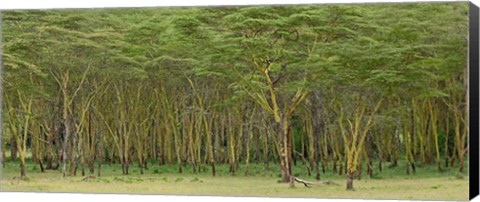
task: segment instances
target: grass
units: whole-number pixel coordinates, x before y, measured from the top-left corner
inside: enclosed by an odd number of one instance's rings
[[[41,173],[39,168],[30,162],[27,163],[27,172],[28,180],[19,180],[19,163],[7,161],[1,177],[0,191],[58,192],[106,193],[145,194],[190,195],[252,196],[318,198],[353,198],[376,199],[407,199],[430,200],[468,200],[468,172],[458,173],[455,168],[447,168],[442,172],[436,171],[434,166],[418,166],[415,175],[404,175],[404,165],[400,161],[398,167],[389,168],[386,163],[381,174],[375,167],[373,179],[363,173],[361,180],[354,180],[355,191],[345,191],[345,176],[334,174],[329,170],[321,175],[321,179],[335,182],[340,185],[316,185],[310,188],[306,188],[299,184],[294,188],[289,188],[288,184],[278,183],[278,165],[272,163],[264,174],[262,165],[250,164],[250,176],[244,176],[243,164],[235,175],[229,174],[227,165],[217,165],[217,176],[211,177],[208,166],[205,172],[194,174],[189,166],[185,167],[183,175],[178,173],[176,166],[162,166],[150,164],[144,175],[140,175],[139,169],[134,164],[129,171],[130,175],[122,175],[120,165],[104,165],[102,171],[103,176],[92,179],[85,179],[81,175],[81,170],[76,171],[78,176],[62,178],[60,171],[51,170]],[[307,180],[314,181],[313,176],[306,175],[306,169],[299,163],[292,171],[296,176]]]

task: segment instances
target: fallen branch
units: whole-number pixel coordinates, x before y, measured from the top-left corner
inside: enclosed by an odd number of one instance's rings
[[[314,182],[307,181],[293,176],[291,176],[290,179],[290,187],[294,187],[295,182],[301,183],[305,185],[303,186],[310,188],[311,185],[323,185],[321,184],[330,185],[338,185],[338,184],[332,181]]]
[[[96,179],[96,176],[88,176],[84,178],[83,177],[82,181],[85,181],[89,179]]]

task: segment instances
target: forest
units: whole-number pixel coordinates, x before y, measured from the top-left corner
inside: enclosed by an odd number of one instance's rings
[[[452,176],[466,174],[468,166],[467,124],[468,42],[468,4],[464,2],[451,3],[420,3],[272,6],[136,8],[122,9],[85,9],[2,11],[2,151],[1,160],[6,176],[27,179],[31,175],[52,171],[59,177],[89,176],[96,179],[108,176],[110,166],[118,165],[122,176],[151,174],[154,166],[173,168],[168,172],[184,175],[207,174],[214,180],[222,172],[237,176],[264,176],[273,169],[273,182],[288,187],[295,180],[320,182],[332,175],[340,176],[347,190],[354,190],[353,180],[368,178],[391,169],[402,169],[394,175],[414,176],[423,170]]]

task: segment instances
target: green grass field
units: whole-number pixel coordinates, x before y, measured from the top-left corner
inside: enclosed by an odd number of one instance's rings
[[[81,170],[77,170],[77,176],[62,178],[60,171],[51,170],[41,173],[39,167],[28,162],[27,169],[27,180],[19,180],[19,166],[17,162],[11,162],[7,161],[2,171],[0,191],[56,192],[109,193],[154,194],[177,195],[206,195],[239,196],[297,197],[306,198],[312,197],[321,198],[353,198],[376,199],[411,199],[434,200],[468,200],[468,173],[458,174],[455,169],[447,169],[443,172],[436,172],[434,166],[418,167],[415,175],[404,175],[404,165],[393,168],[385,166],[381,174],[376,169],[372,178],[363,173],[361,180],[354,180],[355,191],[345,191],[345,177],[334,174],[330,170],[321,174],[322,181],[329,180],[337,183],[339,185],[315,185],[310,188],[305,187],[301,184],[297,184],[295,188],[290,188],[288,184],[278,183],[277,165],[271,164],[264,176],[262,165],[251,164],[250,169],[251,176],[244,176],[243,165],[235,175],[229,174],[227,165],[217,165],[217,176],[211,177],[208,168],[205,172],[194,174],[189,167],[184,167],[184,174],[178,174],[175,166],[167,166],[151,165],[144,175],[140,175],[137,166],[132,166],[129,175],[122,175],[120,165],[104,165],[102,171],[103,176],[92,179],[85,179],[81,175]],[[293,174],[306,180],[315,181],[313,177],[307,176],[304,167],[299,164],[293,170]]]

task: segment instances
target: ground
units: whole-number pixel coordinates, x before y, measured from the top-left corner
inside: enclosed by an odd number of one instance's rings
[[[328,172],[322,175],[322,181],[330,180],[339,185],[315,185],[310,188],[305,187],[301,184],[297,184],[295,188],[290,188],[288,184],[276,182],[279,178],[275,176],[276,164],[270,165],[270,169],[264,175],[260,165],[251,165],[251,176],[246,176],[240,171],[233,175],[229,173],[227,166],[219,165],[217,171],[217,176],[211,177],[208,171],[197,174],[192,173],[186,166],[183,174],[176,173],[176,166],[161,166],[157,165],[151,166],[144,175],[140,175],[138,169],[134,166],[130,171],[131,175],[122,175],[120,167],[116,165],[104,165],[102,172],[105,176],[85,179],[79,171],[77,176],[62,178],[60,171],[48,170],[44,173],[40,172],[38,167],[30,163],[27,167],[27,180],[18,179],[18,162],[7,162],[1,177],[0,191],[61,192],[106,193],[164,194],[169,195],[210,195],[233,196],[258,196],[279,197],[352,198],[375,199],[410,199],[433,200],[468,200],[468,180],[467,173],[461,174],[454,171],[434,172],[431,167],[418,168],[416,175],[393,175],[402,170],[402,166],[394,168],[384,168],[384,172],[375,174],[372,178],[364,175],[361,180],[354,180],[355,191],[346,191],[345,186],[346,181],[344,177]],[[304,175],[301,168],[296,174],[307,180],[316,181],[311,177]]]

